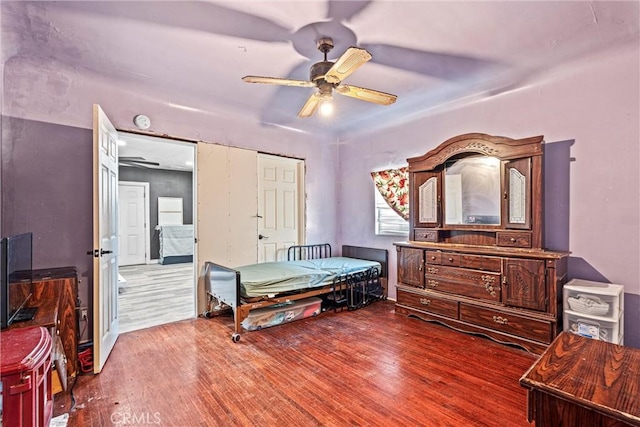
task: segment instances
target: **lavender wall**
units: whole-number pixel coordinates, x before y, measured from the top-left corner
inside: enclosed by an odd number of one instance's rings
[[[90,305],[90,293],[93,259],[85,253],[92,249],[92,130],[33,121],[3,117],[2,150],[2,236],[33,231],[33,264],[35,269],[55,267],[73,266],[77,268],[80,281],[79,296],[84,306]]]
[[[370,171],[406,164],[406,158],[423,154],[448,138],[462,133],[477,132],[519,138],[543,134],[546,140],[545,181],[546,222],[545,239],[549,249],[570,249],[572,253],[569,263],[569,276],[617,283],[625,286],[625,344],[640,348],[640,199],[639,195],[640,91],[640,59],[637,45],[627,49],[608,53],[606,57],[591,58],[564,68],[555,74],[542,76],[525,88],[429,115],[400,127],[364,137],[356,137],[340,144],[339,155],[341,181],[350,183],[342,188],[338,207],[339,229],[339,242],[387,248],[390,252],[390,275],[391,289],[397,283],[395,247],[391,243],[401,239],[374,235],[373,200],[373,186],[369,175]]]

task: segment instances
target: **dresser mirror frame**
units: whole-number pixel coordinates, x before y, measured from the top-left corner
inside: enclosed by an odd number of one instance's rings
[[[543,245],[542,238],[542,212],[543,188],[542,184],[543,136],[537,136],[518,140],[504,137],[474,133],[462,135],[449,139],[424,155],[408,159],[410,191],[410,240],[427,242],[487,246],[500,246],[541,249]],[[494,157],[499,164],[499,189],[492,189],[494,211],[463,211],[461,199],[447,201],[447,185],[451,186],[454,180],[450,174],[447,182],[447,169],[454,165]],[[483,179],[458,177],[455,193],[463,194],[478,181]],[[447,220],[447,204],[452,212],[451,206],[457,203],[456,221]],[[473,167],[477,174],[478,167]]]

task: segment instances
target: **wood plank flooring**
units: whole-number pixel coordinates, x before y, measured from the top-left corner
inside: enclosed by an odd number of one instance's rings
[[[101,374],[94,376],[80,376],[74,392],[78,406],[70,413],[69,426],[99,426],[133,424],[133,420],[164,426],[483,426],[526,426],[526,393],[517,381],[537,358],[522,350],[498,344],[485,338],[463,334],[442,326],[395,314],[392,301],[380,301],[357,311],[329,312],[311,318],[253,332],[244,332],[239,343],[231,342],[233,324],[231,316],[210,319],[198,318],[146,329],[121,335]],[[69,412],[70,400],[68,394],[55,399],[55,415]]]
[[[194,298],[194,282],[193,263],[182,263],[165,265],[155,264],[128,266],[119,267],[119,272],[126,281],[125,285],[119,286],[118,304],[119,308],[119,327],[121,333],[132,331],[195,317]]]

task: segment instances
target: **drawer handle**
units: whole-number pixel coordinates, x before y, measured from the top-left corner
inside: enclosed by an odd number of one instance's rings
[[[495,276],[487,275],[482,275],[481,278],[485,286],[486,291],[492,296],[495,297],[496,295],[493,285],[495,281]]]
[[[427,283],[428,286],[433,287],[437,287],[439,283],[437,282],[439,281],[432,280],[428,280]]]
[[[512,237],[511,236],[510,240],[513,244],[514,243],[516,242],[516,238]]]
[[[419,267],[419,271],[423,271],[423,263],[421,260]]]
[[[504,325],[508,324],[508,319],[500,316],[493,316],[493,321],[498,324]]]
[[[451,257],[449,257],[448,260],[449,262],[453,262],[453,258]]]
[[[9,396],[23,394],[23,393],[32,389],[32,379],[31,375],[26,375],[21,378],[20,383],[9,386],[7,391]]]
[[[428,267],[427,270],[427,272],[433,274],[437,274],[439,271],[439,269],[434,267]]]
[[[431,256],[431,260],[436,260],[436,256]]]
[[[424,298],[420,298],[420,302],[422,305],[426,305],[426,306],[430,305],[431,301],[431,300]]]

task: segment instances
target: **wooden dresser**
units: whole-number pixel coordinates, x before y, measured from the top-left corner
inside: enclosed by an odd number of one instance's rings
[[[540,358],[524,375],[520,381],[521,385],[528,389],[528,419],[535,422],[536,427],[629,426],[640,426],[640,350],[583,337],[566,332],[562,332]]]
[[[535,354],[541,354],[561,330],[562,286],[566,278],[568,252],[543,250],[542,136],[518,140],[481,134],[466,134],[448,140],[422,156],[409,159],[410,213],[410,241],[396,243],[398,275],[396,312],[444,324],[460,331],[481,334],[500,342],[518,345]]]

